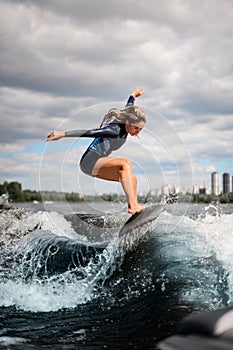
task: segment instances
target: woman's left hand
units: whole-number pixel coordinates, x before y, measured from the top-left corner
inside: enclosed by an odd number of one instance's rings
[[[45,141],[47,142],[48,141],[53,141],[58,140],[64,137],[65,136],[65,132],[63,131],[52,131],[47,137]]]

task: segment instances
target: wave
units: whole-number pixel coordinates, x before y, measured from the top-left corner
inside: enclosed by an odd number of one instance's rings
[[[231,258],[232,228],[233,215],[221,213],[208,206],[196,214],[194,206],[190,215],[185,209],[181,215],[177,206],[173,213],[174,206],[168,206],[166,211],[151,225],[131,231],[123,237],[119,237],[118,233],[126,218],[125,215],[112,215],[72,214],[64,216],[55,212],[34,212],[14,207],[2,208],[0,217],[1,241],[0,299],[2,307],[13,305],[24,310],[37,311],[54,311],[64,308],[74,308],[104,295],[113,301],[137,297],[145,293],[160,293],[166,300],[175,299],[181,304],[190,303],[211,307],[226,305],[232,300],[233,285],[232,280],[233,262]]]
[[[125,221],[125,216],[114,217],[114,221],[109,215],[85,215],[73,214],[68,220],[62,215],[55,212],[40,212],[34,213],[28,210],[12,207],[2,210],[1,234],[2,240],[2,258],[3,262],[1,272],[2,281],[0,294],[5,305],[6,290],[12,287],[12,283],[17,283],[18,289],[13,288],[15,295],[10,300],[21,299],[17,304],[21,306],[24,299],[23,309],[34,308],[32,299],[25,299],[22,295],[28,287],[33,289],[35,296],[39,291],[40,299],[43,300],[42,294],[53,293],[55,289],[57,296],[63,289],[72,288],[75,284],[79,292],[79,297],[74,298],[72,294],[73,305],[84,303],[94,296],[97,286],[106,282],[121,264],[127,251],[131,250],[150,229],[147,225],[144,229],[129,230],[123,237],[118,236],[119,229]],[[84,231],[94,231],[98,236],[99,241],[88,241]],[[51,306],[56,308],[61,304],[52,302],[54,295],[51,299]],[[49,306],[44,302],[46,311]],[[113,235],[109,238],[109,229]],[[68,305],[65,300],[63,307]]]

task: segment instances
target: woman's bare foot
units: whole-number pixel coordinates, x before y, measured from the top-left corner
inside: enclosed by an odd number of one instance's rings
[[[128,206],[128,213],[133,215],[135,213],[144,209],[144,206],[138,204],[134,206]]]

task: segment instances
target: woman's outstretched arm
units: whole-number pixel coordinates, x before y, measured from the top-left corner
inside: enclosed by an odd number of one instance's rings
[[[119,136],[120,132],[120,127],[116,124],[111,124],[105,126],[101,128],[92,129],[88,130],[81,130],[61,131],[52,131],[47,137],[45,141],[55,141],[60,139],[64,137],[86,137],[90,138],[103,137],[115,138]]]

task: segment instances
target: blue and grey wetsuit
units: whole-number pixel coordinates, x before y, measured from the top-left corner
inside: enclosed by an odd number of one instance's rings
[[[125,125],[117,122],[112,122],[100,128],[93,129],[89,130],[80,130],[66,131],[65,134],[66,137],[85,137],[94,138],[94,139],[85,152],[82,157],[80,161],[80,167],[83,172],[88,175],[95,176],[92,173],[94,166],[99,158],[106,157],[110,155],[114,151],[120,148],[126,141],[128,133],[126,132]],[[130,96],[125,106],[133,106],[135,100],[133,96]]]

